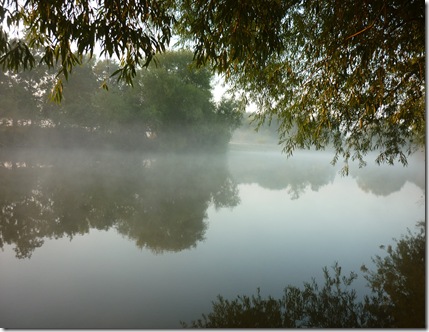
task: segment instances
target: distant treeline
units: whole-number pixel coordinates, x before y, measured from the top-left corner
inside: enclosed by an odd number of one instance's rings
[[[158,56],[157,62],[144,69],[138,70],[132,87],[110,76],[118,69],[118,64],[111,60],[101,60],[93,59],[84,61],[84,65],[75,68],[68,81],[63,83],[63,98],[60,104],[51,101],[49,88],[55,78],[55,69],[50,70],[43,66],[29,72],[25,71],[20,73],[0,72],[0,145],[9,147],[24,146],[71,147],[72,146],[159,149],[224,149],[229,141],[235,128],[240,125],[242,115],[235,100],[223,98],[220,102],[215,103],[211,92],[211,73],[204,69],[196,69],[191,66],[192,53],[185,51],[174,51]]]

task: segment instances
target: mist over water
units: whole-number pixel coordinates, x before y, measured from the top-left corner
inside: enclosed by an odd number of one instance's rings
[[[340,165],[334,167],[329,163],[333,155],[327,152],[299,151],[289,160],[275,146],[230,144],[227,153],[156,152],[128,151],[113,149],[0,149],[1,212],[0,223],[1,240],[0,265],[0,322],[3,327],[33,328],[175,328],[210,311],[212,302],[219,293],[229,299],[241,294],[253,294],[259,286],[263,295],[281,296],[284,287],[290,284],[300,286],[311,278],[321,279],[323,266],[330,266],[337,260],[346,271],[358,271],[363,262],[370,267],[371,255],[380,254],[379,245],[389,243],[424,218],[424,198],[425,182],[424,155],[411,156],[408,167],[369,164],[366,168],[351,167],[349,177],[339,175]],[[365,281],[360,278],[355,285],[361,296],[365,291]]]

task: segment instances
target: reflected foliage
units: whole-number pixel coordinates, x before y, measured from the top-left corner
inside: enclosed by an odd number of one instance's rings
[[[298,199],[310,190],[316,192],[333,182],[338,175],[336,169],[329,164],[330,157],[329,153],[318,151],[317,153],[305,151],[297,152],[294,158],[286,158],[278,152],[278,148],[274,145],[266,144],[246,144],[233,141],[231,145],[231,151],[228,161],[231,174],[238,183],[250,184],[255,183],[264,188],[272,190],[286,190],[291,199]],[[359,168],[354,163],[350,169],[350,177],[355,178],[359,188],[365,192],[369,192],[379,196],[387,196],[401,189],[407,181],[413,183],[424,191],[425,185],[425,176],[424,169],[419,166],[423,163],[419,158],[424,158],[423,154],[418,153],[410,158],[410,163],[408,167],[385,165],[368,165],[364,168]]]
[[[370,296],[365,296],[364,301],[358,301],[355,290],[350,286],[358,276],[352,271],[348,276],[342,275],[341,266],[336,262],[332,267],[332,273],[325,266],[323,270],[324,276],[324,284],[320,287],[313,277],[312,282],[305,282],[303,289],[291,285],[287,286],[281,299],[276,299],[270,296],[262,299],[259,288],[256,295],[248,296],[239,296],[231,301],[219,295],[213,306],[212,312],[189,324],[182,322],[182,327],[205,328],[401,328],[425,328],[425,226],[423,222],[418,224],[420,232],[413,234],[410,231],[398,241],[396,248],[388,247],[386,257],[376,256],[373,260],[376,266],[376,271],[369,271],[366,267],[362,267],[372,292]]]
[[[386,196],[401,189],[407,182],[410,182],[421,188],[424,193],[425,189],[425,180],[426,176],[424,168],[415,167],[424,163],[424,154],[419,152],[409,158],[410,162],[407,167],[400,167],[394,168],[389,165],[384,165],[377,169],[373,169],[369,167],[358,169],[350,168],[350,173],[353,178],[355,178],[360,189],[367,193],[372,193],[377,196]]]
[[[259,146],[251,145],[248,150],[244,147],[239,145],[232,148],[236,150],[230,155],[229,162],[231,173],[238,182],[247,184],[256,183],[264,188],[272,190],[279,190],[286,189],[292,199],[297,199],[309,189],[316,191],[328,184],[334,181],[336,174],[335,168],[329,165],[328,159],[323,158],[316,162],[311,158],[309,154],[298,155],[293,159],[288,159],[282,155],[272,146]],[[319,153],[318,157],[322,157]]]
[[[0,195],[0,246],[13,245],[18,258],[30,257],[36,248],[40,247],[47,238],[72,237],[76,235],[88,233],[90,229],[106,230],[114,228],[135,242],[138,247],[145,248],[157,253],[168,251],[178,251],[196,246],[198,242],[203,240],[206,228],[206,210],[212,203],[216,208],[236,206],[239,201],[236,185],[231,179],[225,165],[225,159],[220,155],[205,156],[177,155],[158,155],[144,156],[128,153],[75,151],[69,154],[59,151],[57,153],[22,151],[22,153],[9,154],[8,159],[0,168],[0,179],[3,190]]]
[[[425,300],[426,289],[425,276],[426,267],[425,262],[426,253],[425,224],[423,221],[418,224],[419,232],[413,234],[410,230],[398,240],[395,249],[390,245],[381,247],[386,250],[387,255],[383,257],[377,255],[373,260],[376,266],[376,271],[368,271],[366,267],[362,266],[362,270],[366,272],[366,278],[371,289],[375,295],[366,300],[370,310],[383,317],[389,324],[389,326],[400,328],[414,327],[425,328],[425,315],[426,311]]]
[[[320,288],[314,279],[310,282],[305,282],[303,290],[293,286],[285,288],[283,297],[279,300],[269,296],[265,299],[261,297],[259,289],[256,296],[239,296],[233,300],[227,300],[219,295],[217,302],[213,302],[213,311],[207,315],[203,315],[201,319],[192,322],[190,327],[205,328],[306,328],[316,328],[362,327],[362,322],[366,319],[362,304],[356,301],[356,292],[348,288],[358,275],[352,273],[348,276],[341,276],[341,267],[336,263],[332,268],[335,273],[332,277],[327,267],[323,269],[325,280],[324,286]],[[188,327],[186,323],[182,323],[183,327]]]

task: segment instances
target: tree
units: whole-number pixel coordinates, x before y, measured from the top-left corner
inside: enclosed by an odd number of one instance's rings
[[[150,123],[151,131],[155,132],[161,145],[166,148],[225,148],[234,130],[239,125],[242,115],[236,102],[230,99],[223,99],[218,105],[213,102],[211,90],[211,73],[205,68],[195,68],[192,64],[192,53],[185,50],[168,52],[157,57],[157,65],[149,65],[147,69],[140,72],[136,85],[141,101],[141,106],[138,112],[139,116],[145,117],[145,121]]]
[[[76,65],[81,64],[83,54],[93,55],[97,41],[101,49],[101,55],[115,56],[120,59],[122,69],[118,72],[120,77],[131,83],[131,77],[135,76],[137,65],[142,62],[147,65],[155,53],[164,51],[171,38],[171,27],[174,21],[171,1],[158,1],[154,0],[142,1],[129,0],[125,1],[105,1],[99,0],[95,2],[84,1],[76,2],[72,0],[62,1],[26,1],[23,6],[18,0],[1,0],[0,9],[0,21],[5,22],[10,29],[16,27],[21,23],[25,24],[26,30],[26,41],[8,38],[8,32],[0,29],[0,46],[1,62],[5,68],[17,70],[21,65],[25,68],[32,68],[36,62],[31,48],[39,48],[45,50],[41,61],[51,67],[60,62],[58,76],[62,75],[67,79],[72,70]],[[61,81],[59,78],[55,96],[57,100],[61,100]],[[72,46],[73,42],[77,47],[77,54],[73,51]]]
[[[403,164],[407,163],[407,155],[413,152],[418,144],[424,145],[425,129],[425,52],[424,3],[420,1],[362,1],[357,4],[353,1],[272,1],[262,3],[258,1],[182,1],[181,31],[195,46],[195,57],[198,63],[211,65],[226,76],[236,88],[242,89],[249,99],[259,104],[261,111],[259,115],[260,124],[276,115],[280,121],[280,142],[290,156],[296,148],[307,148],[314,145],[317,149],[333,146],[336,152],[333,162],[337,161],[340,155],[344,158],[346,174],[349,159],[358,159],[361,165],[365,165],[364,156],[368,151],[377,150],[379,154],[375,161],[393,163],[396,158]]]
[[[44,70],[40,70],[40,68],[35,69],[30,72],[15,73],[11,72],[0,72],[0,95],[2,102],[0,106],[0,118],[4,119],[9,118],[12,122],[12,126],[17,126],[18,122],[29,121],[33,124],[42,118],[41,110],[43,102],[43,90],[46,89],[46,84],[48,73]]]
[[[51,122],[49,130],[43,129],[41,125],[30,133],[27,129],[24,136],[35,134],[42,134],[39,138],[43,139],[43,133],[49,132],[58,137],[52,141],[69,146],[86,140],[86,146],[96,145],[113,146],[125,148],[151,148],[158,147],[172,149],[206,148],[225,149],[233,131],[240,123],[242,115],[235,100],[223,98],[220,103],[215,103],[211,91],[211,81],[212,75],[209,70],[192,66],[192,52],[181,50],[157,55],[157,64],[153,63],[147,68],[137,69],[133,88],[122,81],[116,81],[108,76],[118,68],[116,61],[91,59],[87,57],[83,63],[74,69],[73,78],[62,85],[63,101],[59,104],[44,102],[48,94],[44,85],[52,73],[42,66],[30,71],[15,73],[9,72],[0,74],[0,94],[4,96],[3,106],[0,106],[0,114],[4,118],[12,119],[14,124],[25,122],[38,116]],[[39,140],[26,139],[26,143],[31,144]],[[100,88],[107,83],[108,91]]]
[[[196,131],[199,131],[201,123],[205,120],[207,114],[213,112],[213,108],[210,82],[211,74],[206,70],[196,70],[189,67],[192,61],[192,54],[189,52],[182,51],[178,52],[168,52],[165,54],[157,57],[158,61],[157,65],[149,65],[147,71],[142,71],[139,83],[143,95],[142,102],[142,108],[151,113],[155,126],[154,130],[164,146],[175,145],[178,147],[184,146],[198,137]],[[172,138],[175,136],[175,143]],[[198,138],[203,139],[203,135]]]
[[[142,135],[151,137],[150,141],[162,148],[172,149],[207,148],[225,148],[231,137],[233,131],[240,123],[242,115],[237,104],[234,100],[225,98],[217,105],[213,100],[211,90],[211,82],[212,74],[205,68],[196,68],[192,64],[192,52],[185,50],[167,52],[156,56],[157,63],[152,63],[146,68],[137,70],[133,88],[120,81],[115,81],[108,78],[109,74],[114,71],[117,64],[107,60],[100,61],[92,68],[100,85],[105,81],[108,85],[108,92],[100,89],[94,95],[92,112],[96,114],[98,124],[104,130],[112,132],[137,130]]]
[[[10,28],[24,22],[27,30],[26,40],[12,40],[3,29],[0,35],[0,63],[7,69],[28,68],[36,65],[31,47],[45,50],[41,61],[51,66],[60,62],[59,75],[67,78],[84,53],[92,55],[98,42],[102,54],[119,57],[121,64],[115,74],[131,84],[137,65],[147,66],[156,53],[164,51],[173,33],[177,33],[193,50],[197,66],[210,65],[212,69],[222,74],[235,88],[260,106],[259,120],[261,124],[276,114],[280,121],[280,141],[289,155],[294,149],[314,146],[319,149],[332,146],[335,150],[334,163],[341,156],[345,162],[345,173],[350,159],[356,159],[364,166],[364,155],[373,150],[378,151],[377,162],[393,163],[397,159],[403,164],[407,164],[407,156],[425,142],[425,35],[424,2],[419,0],[362,1],[357,4],[353,1],[270,0],[262,2],[257,0],[195,1],[188,0],[162,1],[150,0],[139,2],[133,0],[107,2],[100,0],[92,3],[85,1],[39,1],[29,0],[21,7],[18,0],[1,0],[0,19]],[[56,97],[60,99],[61,82],[58,80]],[[77,46],[77,55],[72,52],[72,43]]]
[[[95,92],[93,100],[94,101],[93,112],[98,116],[98,124],[101,128],[101,130],[114,130],[115,126],[126,123],[127,124],[131,121],[130,116],[134,107],[135,99],[130,96],[138,93],[131,94],[130,87],[122,82],[118,82],[110,77],[111,74],[119,68],[118,64],[114,61],[107,59],[101,60],[100,58],[95,64],[92,69],[96,78],[98,87],[104,84],[108,86],[107,91],[99,89]]]
[[[63,126],[77,125],[89,127],[96,125],[98,120],[94,111],[93,110],[93,104],[92,100],[99,87],[94,73],[92,69],[94,65],[95,59],[91,59],[86,58],[81,65],[78,66],[74,69],[73,78],[63,84],[63,99],[62,103],[58,105],[57,109],[50,113],[52,116],[57,119],[56,123]]]

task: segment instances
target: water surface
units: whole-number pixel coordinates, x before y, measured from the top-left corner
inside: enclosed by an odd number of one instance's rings
[[[331,154],[327,152],[297,152],[291,160],[274,149],[232,145],[227,155],[152,154],[112,151],[87,151],[17,150],[0,152],[0,212],[0,326],[14,328],[175,328],[210,311],[212,302],[219,293],[228,299],[240,294],[254,294],[259,286],[263,296],[281,297],[283,288],[289,284],[298,286],[314,277],[321,281],[323,267],[338,261],[345,272],[358,271],[363,262],[371,267],[371,257],[383,253],[378,245],[390,243],[425,217],[424,195],[425,181],[424,157],[419,154],[412,157],[408,167],[369,165],[361,170],[353,166],[348,177],[339,176],[339,167],[330,165]],[[365,282],[361,276],[354,284],[361,297],[365,292]]]

